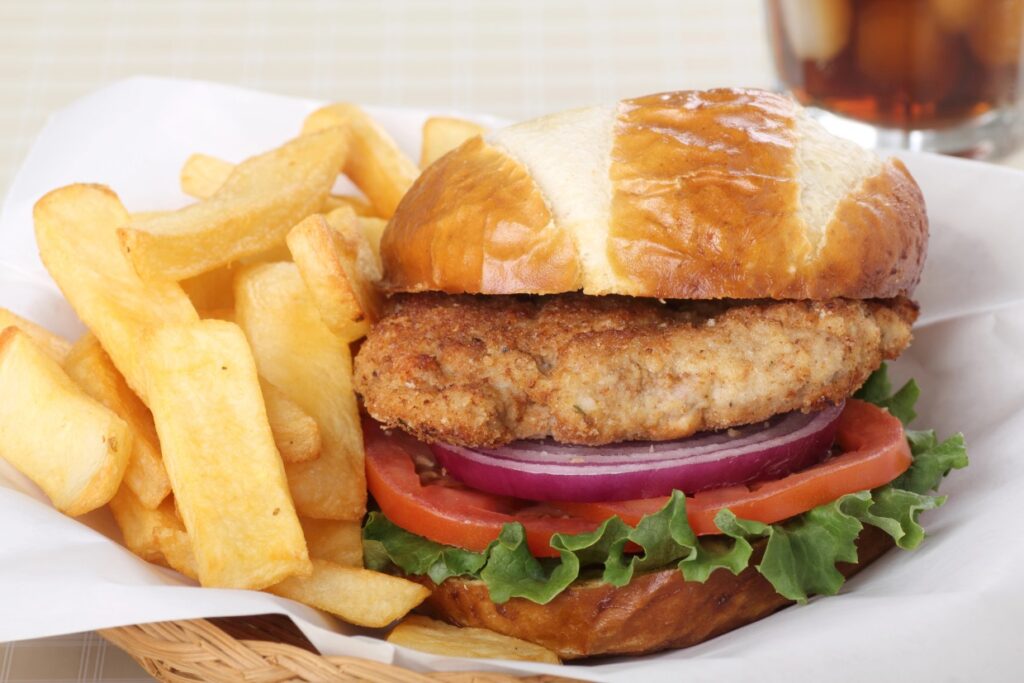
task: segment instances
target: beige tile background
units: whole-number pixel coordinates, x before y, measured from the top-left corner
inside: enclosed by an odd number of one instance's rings
[[[772,80],[760,0],[580,0],[543,2],[526,0],[342,2],[335,0],[179,0],[0,0],[0,189],[5,190],[35,136],[50,113],[91,90],[125,76],[148,74],[201,78],[308,97],[369,103],[483,111],[517,119],[578,105],[661,90],[719,85],[772,86]],[[92,633],[0,646],[0,683],[44,681],[150,680],[127,657]],[[1012,161],[1024,168],[1024,152]]]
[[[573,106],[665,89],[719,85],[769,85],[771,80],[762,28],[761,4],[757,0],[677,1],[635,0],[629,2],[496,0],[469,2],[437,0],[379,2],[190,0],[172,2],[99,0],[2,0],[0,10],[0,187],[4,187],[48,114],[77,97],[117,78],[143,73],[217,80],[287,94],[370,103],[479,110],[519,118]]]

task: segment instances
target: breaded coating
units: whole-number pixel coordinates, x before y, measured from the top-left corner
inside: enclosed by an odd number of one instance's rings
[[[671,302],[625,297],[599,297],[570,294],[536,297],[421,294],[393,296],[382,320],[371,330],[355,360],[355,385],[372,417],[386,425],[400,428],[426,441],[490,447],[519,439],[551,437],[562,443],[596,445],[632,440],[670,440],[703,431],[757,422],[786,411],[807,410],[849,397],[884,360],[896,357],[909,343],[918,307],[905,298],[882,301],[834,300],[821,301]]]

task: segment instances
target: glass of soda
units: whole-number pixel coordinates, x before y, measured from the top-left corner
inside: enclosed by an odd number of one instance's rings
[[[932,151],[976,158],[994,158],[1011,152],[1024,141],[1024,73],[1021,67],[1024,45],[1024,0],[767,0],[769,34],[777,70],[783,86],[812,111],[833,132],[868,146]]]

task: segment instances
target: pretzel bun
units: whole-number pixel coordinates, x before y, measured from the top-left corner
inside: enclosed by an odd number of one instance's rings
[[[450,578],[438,586],[422,575],[407,577],[433,589],[420,610],[460,626],[486,628],[545,646],[564,659],[616,655],[636,655],[691,646],[761,619],[793,603],[780,595],[752,566],[735,576],[724,570],[714,571],[705,583],[686,582],[677,568],[673,567],[635,577],[628,585],[619,588],[596,581],[578,581],[544,606],[516,597],[499,606],[491,601],[484,582]],[[889,536],[875,527],[865,526],[858,539],[858,564],[839,563],[836,568],[846,577],[851,577],[883,554],[894,544]],[[754,547],[757,554],[763,553],[764,541]]]
[[[759,90],[719,89],[665,93],[552,115],[473,138],[426,169],[401,201],[383,236],[381,251],[388,291],[502,294],[549,294],[581,290],[588,295],[620,294],[671,299],[757,298],[783,299],[888,298],[912,292],[919,279],[925,256],[928,227],[922,194],[900,160],[882,160],[865,149],[829,134],[791,98]]]

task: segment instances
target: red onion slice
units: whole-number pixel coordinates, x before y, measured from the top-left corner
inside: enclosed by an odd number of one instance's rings
[[[599,447],[569,446],[547,441],[520,441],[498,449],[472,449],[444,444],[430,446],[441,465],[455,478],[480,491],[530,500],[588,502],[636,499],[667,495],[676,489],[691,494],[705,490],[777,478],[808,467],[824,459],[832,445],[843,404],[808,414],[797,412],[780,415],[766,422],[725,431],[702,433],[686,439],[667,442],[632,442]]]

